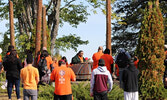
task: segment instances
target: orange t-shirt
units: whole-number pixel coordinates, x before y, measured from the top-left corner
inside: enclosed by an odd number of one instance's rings
[[[45,58],[47,62],[47,68],[50,69],[50,65],[54,63],[53,62],[51,56],[49,54],[49,56]]]
[[[101,59],[104,59],[105,63],[105,67],[106,65],[108,72],[109,70],[111,74],[111,64],[113,64],[113,60],[112,56],[108,54],[105,54],[101,56]]]
[[[96,52],[98,53],[94,53],[92,57],[93,61],[93,66],[92,70],[93,70],[98,67],[98,62],[101,57],[103,54],[102,52]]]
[[[72,69],[67,67],[64,65],[65,66],[58,67],[52,71],[50,78],[51,80],[55,81],[55,89],[54,93],[57,95],[67,95],[72,94],[71,84],[71,80],[74,81],[75,77],[76,77]]]
[[[58,67],[58,62],[54,62],[53,65],[54,69],[56,67]]]
[[[134,64],[136,68],[138,68],[138,64],[139,60],[135,60],[137,61],[134,61]]]
[[[29,66],[25,67],[22,69],[21,70],[20,76],[23,81],[24,87],[24,89],[30,89],[37,90],[37,86],[36,79],[39,79],[39,74],[38,69],[32,66],[28,65]]]

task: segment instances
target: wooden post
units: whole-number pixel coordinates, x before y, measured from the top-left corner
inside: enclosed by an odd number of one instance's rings
[[[106,48],[110,49],[111,53],[112,56],[111,45],[111,0],[106,0],[106,27],[107,25],[106,32]]]
[[[42,0],[38,0],[38,6],[37,13],[37,17],[36,26],[37,24],[36,29],[36,35],[35,48],[35,57],[37,57],[37,53],[40,51],[41,45],[41,28],[42,14]],[[36,58],[35,60],[35,65],[36,63]],[[35,1],[34,0],[34,2],[35,2]]]
[[[43,12],[42,15],[43,13],[42,18],[43,16],[43,20],[42,23],[43,21],[42,26],[43,29],[42,30],[43,34],[42,37],[43,35],[42,40],[43,47],[46,47],[47,49],[47,39],[46,28],[47,30],[46,24],[47,26],[46,19],[46,7],[44,5],[42,9]]]
[[[10,26],[10,44],[14,46],[15,48],[15,41],[14,28],[14,19],[13,15],[14,17],[13,12],[13,2],[9,0],[9,12]]]

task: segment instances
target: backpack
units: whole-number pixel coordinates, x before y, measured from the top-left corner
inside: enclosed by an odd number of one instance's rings
[[[128,58],[126,54],[124,53],[126,52],[121,52],[123,53],[119,53],[118,55],[115,63],[117,64],[119,68],[125,68],[127,66],[128,62]]]
[[[46,74],[48,70],[47,67],[47,59],[46,61],[45,57],[41,57],[39,61],[38,66],[39,72],[41,72],[45,74]]]

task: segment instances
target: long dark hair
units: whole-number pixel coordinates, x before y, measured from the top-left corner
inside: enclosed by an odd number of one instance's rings
[[[14,62],[17,58],[17,54],[16,50],[12,50],[11,52],[10,50],[10,54],[8,58],[8,61],[14,63]]]

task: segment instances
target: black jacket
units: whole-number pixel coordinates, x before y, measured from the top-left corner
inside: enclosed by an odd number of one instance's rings
[[[124,91],[129,92],[137,92],[138,90],[138,78],[139,70],[135,67],[133,63],[131,63],[128,68],[126,68],[123,72],[122,80],[124,84]]]
[[[77,56],[79,55],[75,55],[72,59],[71,64],[76,64],[81,63],[81,61],[79,57]],[[85,58],[83,56],[83,62],[85,62]]]
[[[21,62],[21,60],[17,58],[16,58],[14,62],[11,62],[7,60],[8,58],[3,62],[4,69],[6,72],[6,77],[7,79],[12,78],[20,79],[20,71],[22,67]]]

